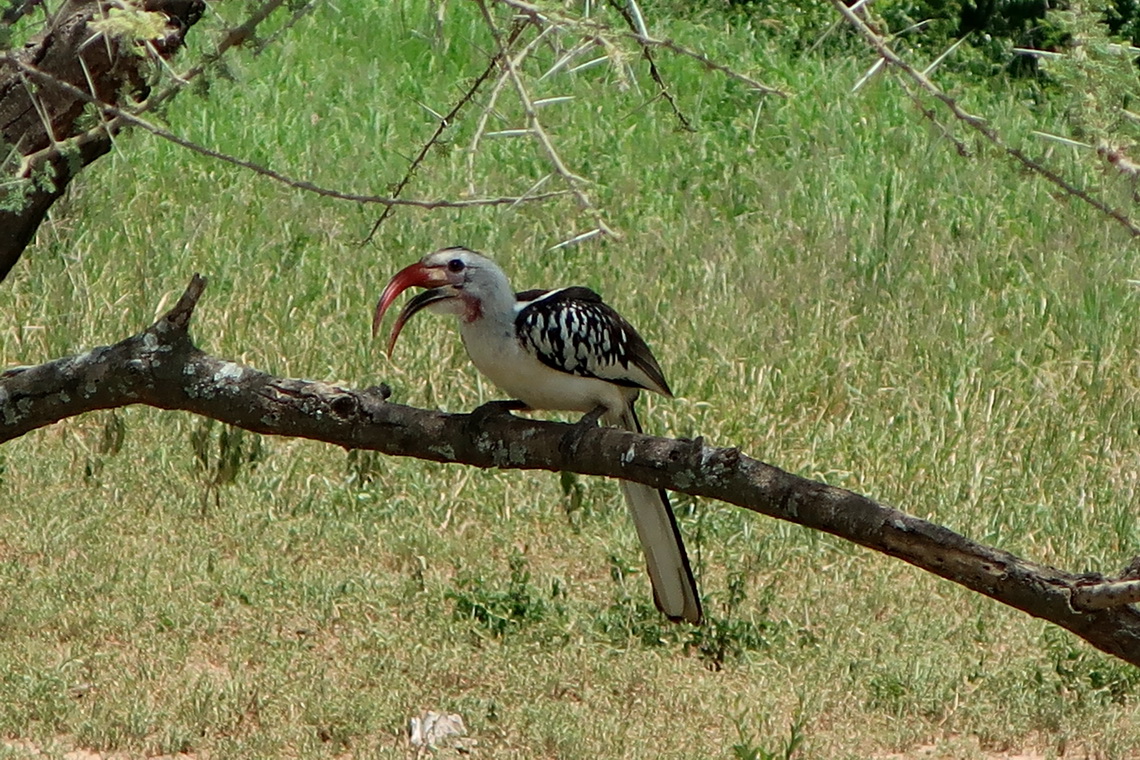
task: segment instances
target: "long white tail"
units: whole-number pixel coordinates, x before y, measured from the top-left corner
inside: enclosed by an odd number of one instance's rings
[[[619,481],[631,513],[645,556],[657,608],[672,620],[684,620],[698,625],[703,618],[699,594],[670,502],[664,490],[628,481]],[[605,424],[640,433],[641,427],[630,400],[620,416],[608,414],[603,418]]]

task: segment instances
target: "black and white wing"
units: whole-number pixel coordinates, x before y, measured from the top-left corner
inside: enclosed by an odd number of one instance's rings
[[[584,287],[571,287],[549,291],[527,291],[517,294],[516,332],[525,349],[531,352],[544,364],[554,369],[571,374],[596,378],[624,386],[642,388],[671,396],[671,392],[660,367],[645,342],[632,326],[593,291]]]
[[[641,388],[672,395],[659,366],[648,347],[633,327],[594,292],[581,286],[551,291],[528,291],[517,294],[516,334],[524,349],[555,370],[579,376],[590,377],[633,388]],[[678,526],[666,493],[662,490],[637,483],[620,481],[644,551],[657,607],[671,619],[699,624],[703,616],[700,597]],[[641,431],[630,396],[621,410],[608,410],[602,423],[637,432]]]

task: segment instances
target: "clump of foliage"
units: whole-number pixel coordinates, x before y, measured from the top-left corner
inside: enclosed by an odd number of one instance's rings
[[[549,594],[533,585],[525,556],[516,552],[509,558],[510,576],[505,588],[497,588],[495,582],[478,575],[463,574],[457,581],[455,590],[448,592],[446,597],[454,603],[455,618],[473,621],[489,631],[493,636],[502,637],[531,625],[564,615],[564,610],[558,599],[564,595],[561,584],[553,581]]]
[[[710,670],[719,671],[729,664],[740,662],[750,653],[765,652],[788,640],[792,629],[788,621],[772,619],[768,608],[774,597],[774,587],[767,587],[753,604],[759,604],[759,609],[745,615],[749,600],[748,587],[751,581],[748,573],[736,572],[728,577],[725,592],[713,595],[715,604],[709,604],[702,626],[688,627],[670,623],[640,594],[628,593],[615,572],[620,591],[618,597],[596,620],[595,626],[599,634],[616,646],[627,645],[631,642],[646,648],[665,647],[681,647],[698,655]]]
[[[884,0],[872,3],[871,12],[884,23],[882,31],[893,36],[893,44],[936,55],[964,37],[967,43],[950,64],[975,76],[1001,75],[1032,76],[1040,75],[1039,58],[1017,53],[1016,48],[1056,52],[1068,50],[1074,42],[1071,28],[1058,14],[1074,13],[1090,18],[1110,36],[1136,44],[1140,41],[1140,0],[1116,0],[1091,5],[1040,0],[949,0]],[[781,0],[702,0],[696,3],[679,3],[674,0],[660,0],[653,7],[666,14],[731,19],[737,24],[750,26],[756,34],[793,52],[818,52],[829,55],[841,55],[861,46],[828,2],[805,4]]]

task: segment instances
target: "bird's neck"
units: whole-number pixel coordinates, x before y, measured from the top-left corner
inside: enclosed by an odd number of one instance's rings
[[[459,316],[460,334],[473,360],[484,373],[494,377],[495,369],[494,363],[498,361],[506,347],[517,342],[515,337],[516,299],[504,275],[500,284],[492,288],[483,287],[478,290],[478,298],[470,298],[474,293],[461,296],[465,302],[465,309]]]
[[[464,323],[472,324],[487,320],[492,323],[514,324],[516,299],[508,279],[500,271],[489,281],[481,284],[477,291],[467,291],[461,295],[465,308],[459,319]]]

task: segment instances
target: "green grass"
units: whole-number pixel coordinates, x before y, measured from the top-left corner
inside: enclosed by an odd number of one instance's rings
[[[693,21],[653,20],[661,32],[796,94],[758,104],[736,84],[661,52],[658,63],[697,133],[680,131],[635,58],[641,92],[621,90],[605,66],[537,84],[535,96],[576,95],[579,99],[541,112],[558,147],[623,240],[549,251],[590,224],[570,200],[505,209],[395,213],[370,246],[359,245],[378,212],[293,191],[136,132],[86,174],[0,291],[0,365],[34,363],[118,339],[148,324],[198,270],[211,279],[192,329],[201,348],[272,372],[363,386],[389,381],[401,403],[466,411],[496,394],[468,367],[452,326],[430,317],[409,326],[392,362],[368,336],[371,308],[390,274],[434,247],[461,242],[497,255],[519,288],[575,282],[597,288],[645,334],[679,397],[646,399],[642,416],[651,431],[731,445],[788,470],[858,491],[981,540],[1071,570],[1117,571],[1136,553],[1140,326],[1135,247],[1117,227],[966,138],[980,157],[962,160],[886,80],[849,93],[868,61],[796,57],[708,13]],[[711,619],[700,632],[663,623],[652,609],[635,537],[614,483],[583,479],[565,485],[549,473],[500,473],[354,454],[308,442],[240,437],[185,415],[134,408],[66,421],[0,448],[0,732],[15,758],[21,746],[146,754],[185,752],[214,757],[404,756],[403,725],[424,708],[461,713],[485,757],[871,757],[936,745],[955,758],[1017,750],[1123,758],[1140,753],[1137,672],[1060,631],[900,563],[824,536],[707,501],[676,499]],[[434,42],[427,4],[412,1],[321,9],[265,54],[231,61],[236,82],[215,81],[208,98],[181,97],[167,117],[176,133],[328,186],[384,194],[435,126],[419,102],[443,113],[482,66],[488,39],[471,4],[448,4],[444,41]],[[487,195],[522,192],[549,169],[528,142],[496,140],[475,160],[476,190]],[[1013,140],[1033,129],[1062,132],[1060,110],[1029,109],[1019,85],[988,85],[959,94]],[[458,123],[411,183],[418,197],[461,197],[474,118]],[[1106,181],[1061,150],[1052,159],[1081,183]],[[518,107],[504,94],[500,128],[521,126]]]

